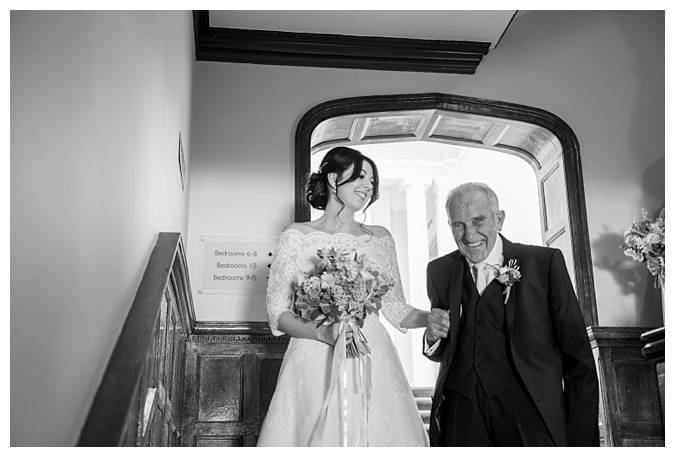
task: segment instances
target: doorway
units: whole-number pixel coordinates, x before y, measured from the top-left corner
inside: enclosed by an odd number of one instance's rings
[[[462,182],[477,181],[486,183],[499,194],[500,205],[506,212],[506,222],[502,234],[508,239],[530,244],[542,245],[537,193],[537,179],[531,167],[517,157],[483,149],[420,141],[409,142],[385,142],[358,145],[356,149],[375,161],[379,172],[379,200],[365,211],[356,215],[357,220],[364,223],[384,226],[390,231],[395,242],[401,281],[407,302],[420,309],[428,309],[425,272],[428,262],[456,250],[456,245],[447,222],[445,198],[450,189]],[[422,341],[424,329],[410,329],[403,335],[385,320],[381,320],[396,345],[405,372],[413,388],[434,386],[439,366],[422,356]],[[312,152],[310,170],[317,170],[325,154],[332,146]],[[320,217],[320,211],[312,209],[311,220]],[[501,172],[509,169],[508,174]]]
[[[300,120],[296,133],[296,207],[296,221],[308,221],[312,215],[302,196],[304,179],[312,168],[312,163],[330,148],[340,145],[354,147],[375,159],[376,163],[416,163],[418,170],[427,167],[451,169],[465,157],[471,157],[495,176],[502,172],[504,161],[515,160],[522,167],[529,168],[532,181],[527,195],[523,195],[519,207],[534,208],[539,223],[526,226],[540,233],[533,235],[522,228],[508,238],[517,241],[559,248],[564,254],[587,326],[597,325],[597,319],[581,168],[579,145],[575,135],[566,123],[551,113],[535,108],[495,101],[444,94],[401,95],[361,97],[328,101],[313,108]],[[419,173],[406,173],[410,179],[394,183],[383,181],[384,186],[398,187],[410,198],[417,198],[416,215],[408,214],[407,225],[426,237],[427,245],[422,257],[417,254],[405,255],[405,261],[420,265],[408,267],[413,271],[420,270],[422,277],[409,281],[408,296],[425,298],[423,275],[427,261],[454,249],[454,241],[449,239],[441,202],[450,187],[468,180],[487,180],[479,178],[468,179],[461,173],[455,176],[447,171],[432,180],[421,177]],[[385,217],[374,221],[391,229],[395,222]],[[430,377],[423,363],[421,367],[409,369],[423,373],[419,378],[423,380]],[[501,180],[527,176],[527,170],[517,176],[501,176]],[[402,350],[402,359],[406,351],[419,352],[408,344]],[[412,304],[425,309],[426,300],[418,305],[413,298]],[[501,206],[509,213],[513,203]],[[504,192],[494,186],[500,198]],[[418,210],[426,206],[426,213]]]

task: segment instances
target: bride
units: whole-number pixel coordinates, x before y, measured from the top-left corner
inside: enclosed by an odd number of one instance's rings
[[[327,152],[318,171],[311,174],[306,190],[306,199],[313,207],[324,211],[320,218],[310,222],[290,224],[281,234],[269,277],[266,305],[270,327],[274,335],[288,334],[291,338],[279,374],[276,388],[258,439],[257,446],[429,446],[429,441],[395,347],[376,313],[366,316],[361,329],[371,353],[362,357],[346,358],[335,342],[355,337],[352,332],[341,337],[339,323],[319,325],[293,306],[297,273],[311,271],[319,260],[316,251],[327,247],[354,250],[360,255],[365,255],[376,264],[381,277],[393,285],[381,300],[381,312],[388,321],[401,332],[426,326],[428,313],[406,304],[399,273],[394,241],[388,230],[382,227],[362,224],[355,220],[355,213],[374,203],[378,197],[378,172],[374,162],[354,149],[338,147]]]

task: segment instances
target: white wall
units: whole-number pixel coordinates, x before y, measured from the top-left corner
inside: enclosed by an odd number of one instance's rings
[[[187,12],[11,12],[11,446],[74,446],[159,232],[187,230],[187,189],[183,193],[178,168],[178,138],[181,131],[185,153],[189,160],[191,77],[194,48],[191,13]]]
[[[437,92],[484,98],[538,107],[557,115],[571,126],[580,143],[600,326],[659,326],[662,322],[660,299],[644,266],[627,262],[620,248],[622,233],[642,206],[655,211],[665,202],[664,175],[664,100],[665,82],[664,13],[656,11],[532,11],[516,18],[498,46],[485,57],[474,76],[309,68],[198,62],[196,72],[189,253],[191,275],[198,275],[196,247],[199,235],[248,236],[277,236],[280,230],[293,219],[293,162],[295,129],[302,114],[323,101],[356,96]],[[264,302],[242,304],[221,297],[196,297],[197,319],[236,320],[265,320]],[[516,234],[508,234],[516,242]]]

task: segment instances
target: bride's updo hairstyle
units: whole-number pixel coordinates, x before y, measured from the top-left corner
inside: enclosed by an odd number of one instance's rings
[[[336,173],[338,177],[336,187],[355,180],[359,177],[363,166],[363,162],[366,161],[371,165],[373,172],[373,192],[366,209],[379,198],[379,176],[377,168],[373,161],[356,150],[346,147],[335,147],[326,153],[317,172],[313,172],[309,176],[305,190],[306,200],[314,209],[325,210],[331,190],[328,181],[328,175],[331,173]],[[344,172],[353,166],[353,171],[349,177],[345,180]],[[342,204],[336,193],[335,198]]]

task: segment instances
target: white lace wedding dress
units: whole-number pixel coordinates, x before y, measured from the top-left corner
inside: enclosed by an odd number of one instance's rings
[[[369,396],[351,396],[346,408],[340,408],[345,399],[339,395],[340,389],[329,395],[334,347],[309,339],[291,338],[279,374],[276,388],[261,430],[257,446],[337,446],[346,445],[389,446],[429,446],[429,441],[395,347],[388,333],[374,313],[366,318],[362,330],[372,351],[366,363],[359,365],[359,359],[346,359],[350,376],[360,373],[369,381]],[[394,287],[383,297],[381,312],[392,325],[405,334],[407,329],[400,327],[400,322],[413,307],[406,304],[400,278],[394,242],[391,237],[376,238],[370,235],[332,234],[316,231],[305,235],[296,229],[288,229],[281,234],[269,278],[266,304],[270,326],[274,335],[282,335],[277,326],[278,316],[285,311],[293,310],[293,281],[299,271],[309,271],[318,261],[317,250],[331,246],[344,249],[356,249],[359,254],[365,254],[379,266],[380,274],[394,281]],[[353,429],[358,425],[362,432],[355,438],[351,429],[349,442],[344,441],[346,424]]]

